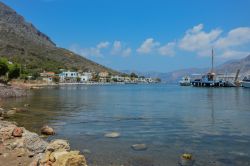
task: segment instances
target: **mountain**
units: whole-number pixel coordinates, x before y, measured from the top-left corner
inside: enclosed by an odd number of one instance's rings
[[[30,23],[26,22],[24,18],[18,14],[12,9],[1,2],[0,3],[0,57],[5,57],[12,61],[19,63],[26,67],[27,70],[31,72],[40,72],[44,70],[57,72],[60,69],[69,69],[87,71],[93,71],[97,72],[104,71],[110,72],[112,74],[118,74],[118,72],[108,68],[89,60],[66,49],[57,47],[55,43],[46,35],[40,31],[35,28],[35,26]]]
[[[217,67],[217,71],[219,72],[223,72],[234,73],[239,69],[241,74],[245,74],[250,73],[250,55],[247,56],[247,57],[237,60],[230,61],[223,64]]]
[[[144,72],[128,71],[124,71],[122,72],[129,73],[134,72],[138,74],[138,75],[142,75],[148,77],[154,77],[161,78],[162,82],[171,83],[177,83],[183,76],[195,74],[203,74],[208,72],[209,70],[209,68],[187,68],[189,69],[185,69],[177,70],[165,73],[157,72]],[[240,74],[244,76],[245,75],[250,74],[250,55],[249,55],[246,57],[241,59],[235,60],[230,60],[220,65],[215,68],[217,74],[218,73],[222,74],[227,73],[234,73],[234,75],[239,68],[240,70]]]

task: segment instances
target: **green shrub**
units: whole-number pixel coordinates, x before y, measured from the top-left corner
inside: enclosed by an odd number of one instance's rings
[[[9,70],[8,65],[8,61],[6,59],[2,58],[0,58],[0,76],[5,76],[6,74]]]

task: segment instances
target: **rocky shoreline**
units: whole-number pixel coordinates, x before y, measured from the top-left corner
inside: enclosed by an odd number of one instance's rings
[[[10,86],[2,84],[0,84],[0,98],[5,98],[16,97],[20,97],[25,96],[27,95],[27,91],[23,88],[20,87]]]
[[[50,142],[45,141],[42,137],[35,133],[29,131],[22,127],[20,127],[14,122],[3,121],[1,117],[0,122],[0,165],[17,166],[15,165],[22,166],[87,166],[85,156],[81,155],[79,151],[72,151],[69,144],[67,140],[63,140],[59,139],[53,140]]]

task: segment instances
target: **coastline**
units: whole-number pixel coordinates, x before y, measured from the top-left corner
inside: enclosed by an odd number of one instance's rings
[[[59,139],[53,140],[49,142],[45,141],[42,136],[40,136],[37,134],[29,131],[24,128],[19,126],[14,122],[5,121],[1,115],[0,124],[0,165],[7,165],[12,166],[10,165],[33,166],[66,166],[70,165],[79,166],[87,166],[85,157],[78,151],[71,150],[68,141]],[[3,115],[4,110],[1,107],[1,114]]]
[[[0,99],[3,98],[18,97],[22,97],[27,95],[27,93],[26,88],[17,86],[14,86],[10,85],[12,86],[1,84],[0,85]]]

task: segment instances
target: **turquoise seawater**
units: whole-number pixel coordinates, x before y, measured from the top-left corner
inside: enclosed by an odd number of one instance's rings
[[[135,85],[75,86],[52,87],[33,91],[31,95],[24,98],[4,100],[6,106],[11,107],[22,107],[25,103],[30,104],[29,112],[18,114],[11,118],[17,121],[20,125],[37,132],[44,124],[48,124],[56,129],[56,135],[48,138],[49,139],[61,138],[68,139],[71,145],[72,149],[77,149],[85,153],[89,166],[158,166],[177,165],[180,157],[183,152],[192,153],[195,160],[195,165],[208,166],[212,165],[235,166],[235,165],[244,166],[250,165],[250,89],[238,88],[207,88],[181,87],[177,85],[156,84],[154,85]],[[139,143],[147,144],[148,148],[146,151],[134,151],[130,146]],[[104,137],[104,134],[112,131],[120,132],[121,137],[113,139]]]

